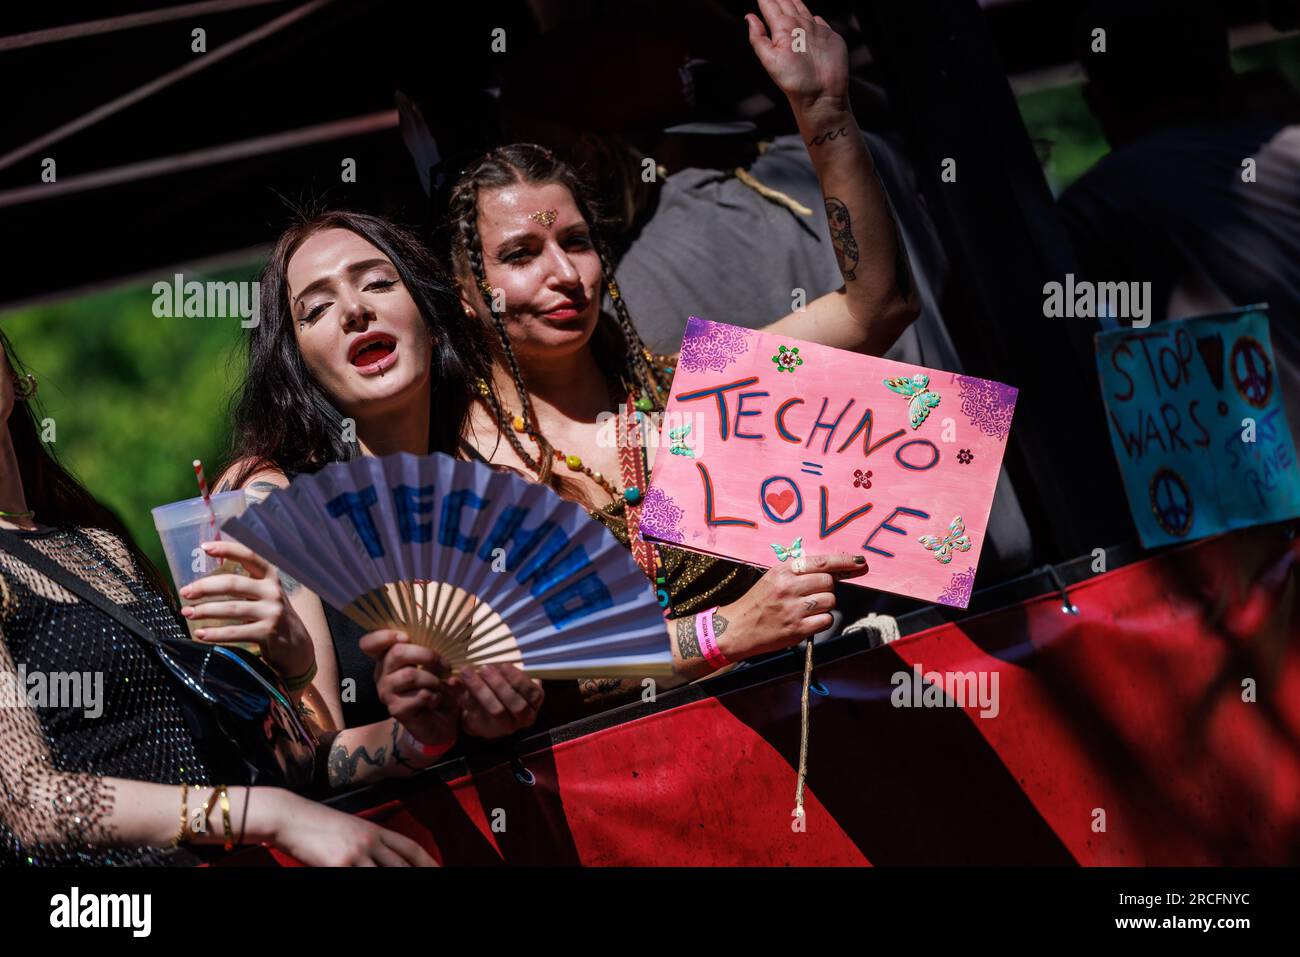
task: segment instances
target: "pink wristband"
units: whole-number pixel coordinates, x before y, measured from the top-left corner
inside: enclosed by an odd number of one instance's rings
[[[415,738],[410,731],[404,728],[406,736],[411,745],[417,749],[424,757],[436,757],[450,750],[454,742],[443,745],[427,745]]]
[[[720,651],[714,631],[713,616],[718,608],[714,607],[698,614],[695,621],[697,635],[701,650],[707,662],[716,670],[725,666],[731,664]]]

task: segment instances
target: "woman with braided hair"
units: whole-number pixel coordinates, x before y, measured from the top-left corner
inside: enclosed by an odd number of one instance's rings
[[[830,626],[834,579],[865,573],[862,556],[818,555],[765,572],[676,549],[650,547],[633,533],[652,460],[647,449],[629,462],[622,436],[636,430],[635,416],[663,410],[675,362],[645,349],[613,278],[613,264],[599,233],[600,220],[577,173],[541,146],[518,144],[492,150],[463,172],[448,202],[450,250],[467,319],[486,321],[494,334],[491,371],[480,382],[465,433],[467,453],[535,477],[585,505],[627,545],[658,588],[670,618],[669,632],[679,680],[692,680],[725,663],[793,645]],[[751,46],[790,102],[822,187],[844,286],[767,327],[786,335],[871,354],[882,354],[918,314],[906,262],[870,157],[848,106],[848,57],[843,39],[797,0],[759,0],[765,21],[747,14]],[[618,449],[598,439],[600,415],[613,407],[621,410]],[[620,692],[621,681],[582,682],[588,701]],[[601,313],[602,290],[609,292],[615,316]]]

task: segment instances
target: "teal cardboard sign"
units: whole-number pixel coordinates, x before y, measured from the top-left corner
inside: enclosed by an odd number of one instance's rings
[[[1096,336],[1095,346],[1108,427],[1142,545],[1149,547],[1193,540],[1234,529],[1300,517],[1300,480],[1294,444],[1282,401],[1282,386],[1272,351],[1266,307],[1252,307],[1236,312],[1102,332]]]

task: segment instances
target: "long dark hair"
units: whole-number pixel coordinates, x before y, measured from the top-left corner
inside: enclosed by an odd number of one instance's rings
[[[336,228],[348,230],[369,241],[391,261],[425,321],[433,344],[429,450],[455,454],[478,379],[487,371],[486,338],[478,324],[464,319],[454,287],[422,241],[412,232],[380,216],[337,210],[303,215],[279,236],[261,277],[261,316],[247,339],[247,372],[233,408],[231,445],[227,465],[238,464],[237,473],[226,485],[239,488],[255,472],[270,465],[289,475],[315,471],[332,462],[353,459],[358,453],[357,444],[344,440],[343,417],[306,367],[294,335],[287,278],[288,262],[303,242],[319,231]]]
[[[553,478],[554,448],[535,429],[537,420],[502,316],[494,307],[492,290],[487,280],[478,226],[479,194],[519,183],[531,185],[559,184],[572,194],[576,207],[588,224],[614,310],[614,330],[603,316],[593,340],[594,355],[607,374],[619,374],[628,386],[649,400],[655,409],[662,409],[666,391],[664,380],[656,374],[651,356],[635,327],[614,278],[613,260],[600,232],[606,224],[589,188],[577,171],[543,146],[521,143],[494,148],[465,169],[450,191],[446,228],[451,264],[461,276],[470,279],[482,294],[496,332],[494,346],[508,367],[515,386],[525,422],[533,426],[540,453],[536,458],[523,446],[505,411],[505,406],[490,386],[482,390],[499,428],[522,460],[537,473],[539,480],[567,492],[566,484]]]
[[[147,580],[168,602],[172,601],[170,587],[162,574],[138,546],[124,525],[111,510],[98,501],[59,461],[48,445],[42,440],[39,423],[45,417],[36,394],[22,400],[16,395],[7,423],[9,435],[14,449],[27,506],[44,525],[65,529],[96,528],[108,531],[121,540]],[[27,375],[27,369],[15,352],[7,336],[0,332],[0,344],[14,374],[21,379]]]

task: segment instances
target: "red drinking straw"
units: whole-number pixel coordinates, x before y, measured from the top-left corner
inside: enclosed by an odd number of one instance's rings
[[[201,460],[195,458],[193,466],[202,497],[210,515],[210,525],[213,531],[213,540],[220,540],[220,534],[216,526],[215,512],[211,503],[210,492],[205,477]]]

